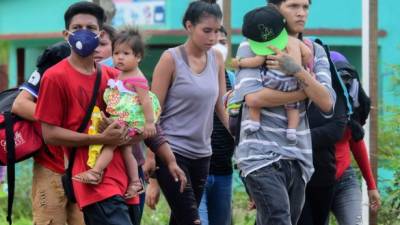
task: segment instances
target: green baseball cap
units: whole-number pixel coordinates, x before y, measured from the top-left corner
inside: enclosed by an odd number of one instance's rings
[[[257,8],[249,12],[245,15],[242,30],[243,35],[247,38],[251,49],[256,55],[270,55],[275,53],[267,46],[274,46],[282,51],[287,45],[288,41],[288,34],[285,28],[286,23],[285,19],[275,7],[271,6],[266,6],[264,7]]]

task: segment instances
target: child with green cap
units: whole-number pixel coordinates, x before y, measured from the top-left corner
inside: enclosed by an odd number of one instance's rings
[[[297,61],[296,62],[305,66],[312,63],[312,53],[309,47],[299,40],[293,37],[289,36],[285,28],[286,23],[284,18],[274,6],[268,5],[269,6],[257,8],[249,12],[245,15],[242,29],[243,35],[247,38],[250,48],[255,55],[253,57],[237,58],[232,60],[232,66],[237,69],[260,67],[261,77],[264,86],[276,90],[288,92],[299,89],[298,79],[290,74],[286,74],[281,71],[267,67],[266,62],[266,56],[276,53],[269,47],[274,47],[280,50],[284,50]],[[287,113],[288,127],[286,131],[286,136],[291,144],[296,144],[296,131],[299,121],[299,116],[298,103],[285,104],[285,108]],[[253,133],[260,129],[260,118],[261,108],[250,107],[249,112],[250,122],[243,124],[243,128],[246,133]],[[278,64],[280,62],[269,62]]]

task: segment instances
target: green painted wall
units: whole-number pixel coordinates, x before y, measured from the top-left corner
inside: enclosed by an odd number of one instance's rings
[[[38,1],[26,0],[0,0],[0,34],[24,34],[57,32],[61,32],[64,28],[63,16],[65,11],[70,4],[79,1],[77,0],[42,0]],[[10,41],[9,58],[9,86],[13,87],[17,85],[17,75],[16,50],[19,48],[25,48],[25,78],[27,78],[35,68],[36,59],[39,54],[49,45],[56,42],[59,39],[45,39],[43,40],[18,40]]]
[[[29,0],[0,0],[0,34],[38,33],[43,32],[60,32],[64,26],[62,15],[67,7],[78,0],[43,0],[39,1]],[[391,69],[391,65],[400,63],[400,30],[398,26],[398,17],[400,9],[398,0],[379,1],[379,28],[386,31],[388,35],[379,39],[379,73],[380,81],[379,86],[382,99],[387,103],[400,104],[399,100],[395,98],[390,90],[390,79],[396,73]],[[334,1],[314,1],[310,8],[310,13],[307,28],[352,29],[361,29],[361,0],[338,0]],[[9,70],[11,76],[10,85],[15,86],[16,62],[15,50],[19,47],[27,47],[27,66],[26,71],[31,71],[34,64],[28,60],[37,56],[38,52],[46,46],[57,41],[55,40],[30,40],[26,41],[10,41]],[[342,50],[357,68],[361,69],[361,37],[325,36],[321,38],[334,49]],[[166,26],[160,29],[182,29],[181,21],[185,10],[191,0],[166,0]],[[241,28],[243,15],[253,8],[265,5],[265,0],[232,0],[232,24],[234,28]],[[149,38],[148,43],[155,44],[161,49],[184,42],[185,37],[166,37],[154,36]],[[161,51],[150,48],[151,56],[147,57],[143,65],[148,74],[160,55]],[[236,34],[233,38],[233,43],[237,44],[244,38]]]
[[[30,0],[0,0],[0,34],[36,33],[39,32],[55,32],[60,31],[64,28],[63,15],[65,11],[70,4],[79,1],[77,0],[42,0],[38,1]]]

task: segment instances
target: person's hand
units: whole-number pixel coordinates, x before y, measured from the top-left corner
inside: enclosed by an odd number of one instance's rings
[[[125,126],[121,126],[118,122],[119,121],[114,121],[108,126],[107,127],[100,135],[102,135],[103,144],[111,145],[116,146],[125,145],[129,139],[128,132],[127,128]]]
[[[381,201],[379,192],[376,190],[369,190],[368,193],[369,201],[370,205],[370,209],[374,212],[377,212],[381,205]]]
[[[150,123],[146,122],[144,128],[143,135],[144,139],[146,139],[152,137],[156,135],[156,128],[154,123]]]
[[[254,200],[250,197],[249,196],[247,208],[248,210],[252,210],[256,209],[256,206]]]
[[[273,46],[267,46],[276,54],[272,55],[268,55],[266,60],[266,64],[268,69],[272,69],[279,70],[288,75],[293,75],[299,72],[303,69],[302,66],[297,64],[293,58],[286,53]]]
[[[180,190],[181,194],[183,192],[185,187],[186,187],[187,181],[186,175],[185,174],[182,170],[177,164],[176,161],[173,161],[169,163],[168,166],[169,171],[173,178],[174,178],[175,182],[180,182]]]
[[[102,110],[101,112],[101,116],[102,120],[100,121],[98,129],[99,129],[98,132],[101,133],[113,122],[113,119],[107,117],[103,112]]]
[[[144,176],[144,178],[146,182],[149,182],[149,178],[154,174],[156,170],[156,166],[155,159],[151,157],[147,157],[143,166],[142,165]]]
[[[150,209],[155,210],[156,208],[157,203],[158,205],[160,194],[160,189],[157,180],[153,179],[150,179],[150,182],[146,189],[145,203]]]

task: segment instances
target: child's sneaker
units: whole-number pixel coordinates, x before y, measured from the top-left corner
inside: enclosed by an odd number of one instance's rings
[[[246,120],[246,124],[243,129],[247,134],[250,134],[255,132],[259,130],[261,126],[260,122],[256,121],[251,121],[247,122]]]

